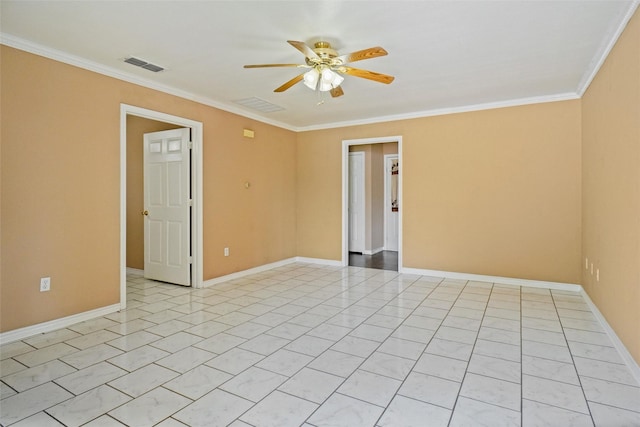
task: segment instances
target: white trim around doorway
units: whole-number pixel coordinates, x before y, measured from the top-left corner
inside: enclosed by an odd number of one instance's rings
[[[191,152],[192,165],[191,170],[191,180],[193,205],[191,221],[192,261],[191,269],[192,277],[192,287],[201,288],[203,284],[203,164],[202,156],[203,148],[203,123],[196,121],[160,112],[125,104],[120,104],[120,309],[126,309],[126,182],[126,170],[127,166],[126,151],[127,144],[126,125],[128,115],[169,123],[192,129],[192,136],[193,148]]]
[[[349,161],[349,146],[383,143],[398,142],[398,160],[402,166],[402,136],[388,136],[386,137],[380,137],[345,140],[342,141],[342,253],[341,266],[348,266],[349,258],[348,245],[349,241],[348,236],[348,226],[349,222],[348,213],[348,205],[349,201],[348,197],[349,175],[348,167]],[[402,255],[403,225],[403,201],[402,180],[404,168],[401,167],[399,172],[398,181],[398,201],[401,208],[399,213],[398,236],[398,272],[403,273]]]

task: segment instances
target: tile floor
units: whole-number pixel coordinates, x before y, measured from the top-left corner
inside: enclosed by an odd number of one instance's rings
[[[574,293],[406,275],[380,270],[293,264],[200,290],[148,281],[138,276],[129,276],[128,310],[1,346],[0,423],[4,426],[219,426],[463,426],[640,426],[640,388],[579,294]]]

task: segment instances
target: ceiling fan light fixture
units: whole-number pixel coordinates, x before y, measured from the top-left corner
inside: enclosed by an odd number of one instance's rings
[[[326,67],[321,74],[322,79],[321,80],[321,86],[320,91],[327,91],[340,85],[344,81],[344,77],[332,70]]]
[[[334,88],[340,86],[344,80],[344,77],[337,73],[334,73],[335,75],[333,82],[333,86]]]
[[[307,72],[304,75],[303,81],[306,86],[313,90],[316,90],[320,78],[320,74],[318,70],[316,68],[312,68]]]
[[[304,74],[303,80],[305,85],[314,91],[317,90],[324,92],[328,91],[340,85],[345,80],[342,76],[327,67],[317,66],[319,67],[314,67]]]
[[[339,86],[344,81],[344,77],[327,67],[315,67],[305,73],[303,79],[306,86],[315,91],[316,90],[323,92],[329,91]]]

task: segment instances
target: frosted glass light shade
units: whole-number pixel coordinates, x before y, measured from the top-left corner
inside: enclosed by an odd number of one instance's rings
[[[344,77],[328,68],[324,68],[320,73],[317,68],[313,68],[304,74],[303,82],[306,86],[313,90],[318,90],[323,92],[328,91],[340,85],[344,81]]]
[[[316,89],[320,75],[317,69],[316,68],[312,68],[312,69],[305,73],[303,79],[304,84],[308,87],[313,90],[317,90]]]

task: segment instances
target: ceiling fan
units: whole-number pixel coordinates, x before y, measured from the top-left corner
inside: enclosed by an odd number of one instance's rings
[[[316,42],[312,48],[303,42],[297,41],[287,41],[294,47],[305,55],[305,64],[265,64],[245,65],[244,68],[287,67],[305,68],[309,70],[293,78],[274,90],[274,92],[283,92],[301,81],[310,89],[324,92],[329,91],[332,97],[338,97],[345,94],[340,86],[344,79],[343,74],[359,77],[382,83],[388,84],[395,80],[393,76],[355,68],[345,65],[353,62],[388,55],[387,51],[380,47],[375,47],[339,56],[337,51],[332,48],[329,42],[323,41]]]

